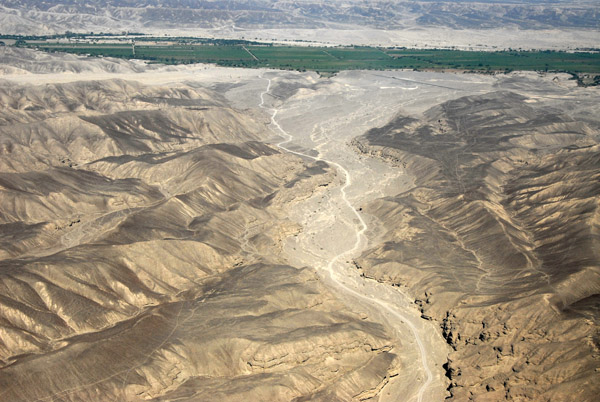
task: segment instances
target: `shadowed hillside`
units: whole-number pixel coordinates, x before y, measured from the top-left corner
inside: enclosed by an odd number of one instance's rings
[[[354,142],[359,151],[384,158],[415,177],[415,186],[412,190],[370,203],[366,210],[385,221],[387,232],[384,242],[365,253],[356,263],[365,275],[405,287],[415,296],[425,318],[437,320],[454,351],[449,356],[447,372],[452,382],[450,390],[455,400],[515,400],[593,400],[598,391],[598,295],[600,291],[599,236],[600,154],[598,128],[555,111],[531,106],[527,98],[510,92],[495,92],[482,95],[459,98],[432,108],[419,117],[400,115],[386,125],[369,131]]]

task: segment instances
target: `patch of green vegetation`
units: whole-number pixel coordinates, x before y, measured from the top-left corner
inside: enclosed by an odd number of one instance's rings
[[[190,63],[194,62],[213,63],[231,62],[238,63],[247,62],[253,60],[251,56],[240,46],[221,46],[183,45],[175,46],[136,46],[135,49],[136,58],[155,61],[168,61],[172,63]]]
[[[385,52],[397,58],[410,56],[420,61],[430,63],[442,69],[449,68],[471,70],[490,70],[495,71],[508,70],[562,71],[583,72],[598,72],[600,68],[600,54],[580,52],[572,53],[553,51],[507,51],[493,52],[471,51],[437,50],[389,50]]]
[[[481,72],[490,72],[519,70],[582,73],[600,73],[600,54],[595,52],[523,51],[505,51],[493,52],[446,50],[425,50],[398,48],[389,49],[370,47],[310,47],[265,45],[246,41],[193,38],[169,38],[170,42],[166,42],[163,38],[146,37],[134,46],[130,43],[96,43],[92,40],[81,43],[36,42],[21,38],[18,45],[38,48],[47,51],[57,51],[96,56],[104,56],[142,59],[154,62],[170,64],[212,63],[224,66],[231,66],[251,68],[264,67],[304,71],[309,70],[331,74],[342,70],[359,69],[379,70],[392,69],[437,70],[461,70]]]

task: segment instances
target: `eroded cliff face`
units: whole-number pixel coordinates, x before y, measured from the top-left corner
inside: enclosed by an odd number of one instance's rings
[[[451,380],[450,391],[454,400],[594,400],[599,390],[599,339],[598,313],[600,286],[599,229],[600,161],[599,131],[596,123],[573,118],[557,109],[536,106],[526,97],[511,92],[501,91],[451,100],[430,109],[421,116],[400,115],[383,127],[371,130],[353,142],[359,152],[384,158],[415,177],[415,186],[412,190],[367,204],[365,211],[379,217],[387,230],[385,241],[363,254],[356,263],[366,276],[407,288],[421,309],[424,319],[437,320],[445,337],[454,350],[449,357],[446,371]]]
[[[141,399],[264,400],[290,400],[296,398],[371,398],[397,364],[390,334],[381,326],[352,313],[326,290],[312,269],[288,266],[279,256],[282,239],[299,229],[285,217],[286,206],[334,179],[335,171],[323,163],[310,164],[264,143],[267,120],[232,108],[218,93],[185,85],[162,87],[117,80],[36,86],[2,83],[0,90],[0,398],[6,400],[137,400]]]

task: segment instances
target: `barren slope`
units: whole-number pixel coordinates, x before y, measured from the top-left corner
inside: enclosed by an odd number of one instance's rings
[[[312,28],[333,27],[344,29],[355,27],[371,27],[381,29],[396,29],[417,26],[442,26],[460,29],[511,26],[524,29],[556,27],[598,28],[598,11],[592,1],[580,1],[576,2],[524,0],[517,2],[504,0],[486,1],[385,1],[337,0],[329,2],[304,0],[292,2],[284,0],[271,1],[261,0],[200,1],[178,0],[157,1],[151,0],[120,0],[76,2],[65,0],[41,2],[26,0],[1,0],[0,19],[10,32],[30,33],[64,32],[65,28],[75,31],[104,30],[142,30],[146,28],[176,29],[181,28],[228,26],[246,28]]]
[[[343,399],[372,394],[397,364],[389,335],[383,327],[349,311],[322,285],[312,269],[290,267],[279,256],[282,238],[297,227],[285,219],[285,206],[321,183],[330,183],[335,173],[326,166],[314,166],[264,143],[265,122],[230,107],[218,93],[181,84],[167,87],[145,86],[135,82],[114,80],[33,86],[2,83],[0,178],[0,398],[7,400],[133,400],[153,398],[219,400],[257,399],[288,400],[320,392]]]
[[[578,88],[563,75],[524,74],[492,75],[347,71],[327,80],[310,73],[223,69],[208,66],[148,67],[106,59],[76,60],[61,65],[55,54],[47,67],[33,51],[13,53],[0,86],[0,379],[0,400],[53,399],[352,400],[442,399],[448,383],[455,400],[594,400],[598,382],[598,97],[596,89]]]
[[[598,392],[599,343],[598,305],[600,286],[599,241],[600,149],[597,123],[577,120],[556,110],[533,105],[526,97],[505,90],[476,96],[468,96],[445,102],[426,111],[422,116],[401,114],[384,126],[369,131],[354,143],[360,152],[382,157],[415,176],[415,189],[370,203],[367,210],[381,218],[388,232],[383,243],[364,254],[357,264],[366,275],[407,288],[415,296],[425,318],[437,321],[454,352],[450,354],[447,369],[454,399],[499,400],[593,400]]]

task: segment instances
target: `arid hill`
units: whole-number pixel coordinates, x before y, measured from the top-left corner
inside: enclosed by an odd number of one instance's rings
[[[359,152],[383,158],[414,177],[415,187],[409,191],[370,203],[365,209],[385,222],[387,232],[384,242],[364,253],[356,263],[366,276],[404,287],[416,297],[424,318],[437,321],[453,351],[449,357],[447,368],[453,400],[594,400],[600,390],[598,376],[600,339],[598,313],[600,286],[599,230],[600,162],[598,123],[572,118],[566,113],[533,105],[527,97],[505,90],[450,100],[428,110],[421,116],[399,115],[384,126],[372,129],[353,143]]]
[[[396,365],[390,334],[381,326],[351,312],[328,292],[311,268],[290,267],[279,256],[282,238],[298,229],[285,218],[285,206],[311,189],[332,180],[335,173],[324,164],[311,164],[261,141],[267,134],[265,119],[233,108],[216,92],[186,85],[154,86],[115,79],[46,85],[20,85],[3,82],[0,86],[0,357],[0,400],[126,400],[155,399],[248,400],[289,400],[318,394],[325,398],[346,399],[372,396]]]
[[[547,400],[594,401],[600,391],[598,209],[600,186],[600,124],[597,89],[578,87],[569,75],[549,73],[472,74],[401,71],[348,71],[326,78],[310,72],[234,69],[203,65],[163,66],[103,58],[85,58],[6,48],[0,52],[0,108],[0,400],[369,400],[382,402],[402,400]]]

